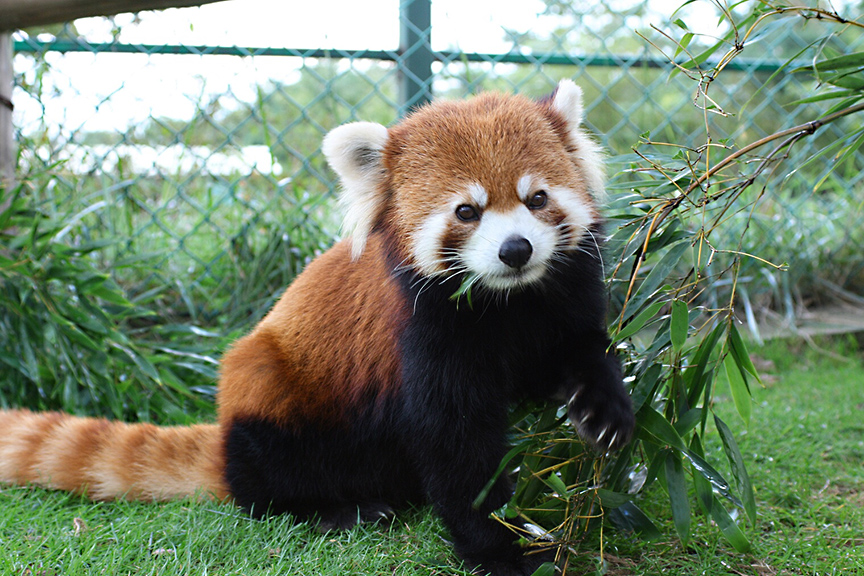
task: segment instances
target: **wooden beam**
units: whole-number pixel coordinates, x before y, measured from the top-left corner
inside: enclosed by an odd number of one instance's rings
[[[10,185],[15,176],[15,144],[12,118],[13,60],[12,38],[10,32],[0,32],[0,186]]]
[[[157,10],[166,8],[196,6],[222,0],[0,0],[0,31],[18,29],[69,21],[78,18],[94,16],[105,16],[121,13],[145,10]]]

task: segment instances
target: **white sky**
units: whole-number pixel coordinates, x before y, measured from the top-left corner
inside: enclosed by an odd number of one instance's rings
[[[247,58],[208,56],[101,54],[49,54],[47,60],[53,68],[46,81],[57,95],[44,94],[41,103],[18,90],[15,95],[15,122],[25,127],[43,117],[68,129],[119,130],[153,116],[190,117],[202,95],[231,92],[240,99],[253,100],[255,86],[272,79],[289,83],[300,60],[276,57]],[[119,41],[127,43],[392,50],[399,46],[398,0],[320,0],[316,2],[275,0],[232,0],[199,7],[140,13],[137,24],[130,13],[114,18],[121,31]],[[512,49],[504,30],[547,32],[555,28],[555,17],[537,18],[545,6],[542,0],[432,0],[432,38],[434,50],[459,49],[469,52],[505,52]],[[101,18],[76,20],[77,29],[91,42],[111,41],[111,21]],[[668,15],[682,0],[652,0],[652,9]],[[16,57],[16,71],[32,74],[32,58]],[[632,6],[631,0],[610,0],[609,5]]]

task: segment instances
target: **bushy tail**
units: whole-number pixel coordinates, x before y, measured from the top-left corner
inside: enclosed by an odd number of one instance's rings
[[[49,488],[75,492],[96,500],[105,500],[121,497],[144,500],[162,500],[193,495],[210,496],[222,499],[228,495],[223,479],[224,461],[221,434],[218,425],[198,425],[183,427],[160,427],[150,424],[130,424],[94,418],[83,418],[55,412],[32,412],[25,410],[0,410],[0,483],[19,484],[31,483]]]

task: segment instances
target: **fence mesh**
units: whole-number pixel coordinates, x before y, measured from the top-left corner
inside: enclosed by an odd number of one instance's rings
[[[704,142],[705,111],[694,106],[694,83],[676,71],[656,47],[665,41],[652,24],[669,30],[673,4],[644,1],[528,3],[510,13],[498,7],[442,1],[433,4],[431,28],[400,19],[400,5],[394,1],[375,3],[353,15],[349,3],[332,14],[293,19],[274,3],[244,3],[243,12],[258,12],[248,25],[232,3],[154,13],[92,19],[14,34],[15,122],[20,152],[18,173],[39,183],[32,186],[47,210],[78,216],[83,241],[111,241],[100,253],[103,263],[137,300],[153,302],[205,324],[217,317],[235,327],[265,310],[272,298],[316,251],[324,249],[338,233],[338,218],[331,204],[334,181],[320,154],[321,137],[330,129],[351,119],[390,123],[425,96],[422,90],[407,99],[401,91],[406,76],[435,97],[459,97],[487,88],[541,95],[551,91],[560,77],[574,78],[585,90],[587,122],[611,155],[626,154],[643,137],[696,146]],[[828,159],[776,180],[750,226],[751,250],[775,261],[793,264],[792,278],[754,269],[742,282],[789,309],[802,297],[795,280],[841,252],[860,252],[862,158],[856,155],[835,168]],[[798,55],[824,32],[818,21],[794,26],[784,21],[785,30],[775,30],[712,87],[712,96],[730,116],[711,119],[713,140],[745,144],[777,130],[813,120],[813,109],[795,102],[813,93],[815,79],[791,65],[776,75],[777,68]],[[844,124],[837,122],[791,151],[790,167],[845,135]],[[856,291],[864,282],[857,258],[822,278],[844,291]],[[676,15],[692,25],[717,18],[710,5],[696,3]],[[862,37],[849,30],[830,39],[839,53],[862,49]],[[432,78],[417,77],[409,59],[432,54]],[[281,38],[262,22],[300,22]],[[416,43],[400,46],[400,29],[409,28]],[[745,226],[744,219],[728,224],[732,237]]]

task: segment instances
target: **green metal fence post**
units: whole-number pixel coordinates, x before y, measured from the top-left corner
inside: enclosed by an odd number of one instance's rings
[[[11,33],[3,30],[0,34],[0,183],[5,184],[11,182],[14,176],[14,164],[15,152],[14,131],[12,123],[12,105],[13,71],[13,51]]]
[[[434,58],[431,48],[431,0],[401,0],[400,5],[400,58],[397,64],[400,74],[400,116],[404,116],[409,110],[431,100],[432,63]]]

